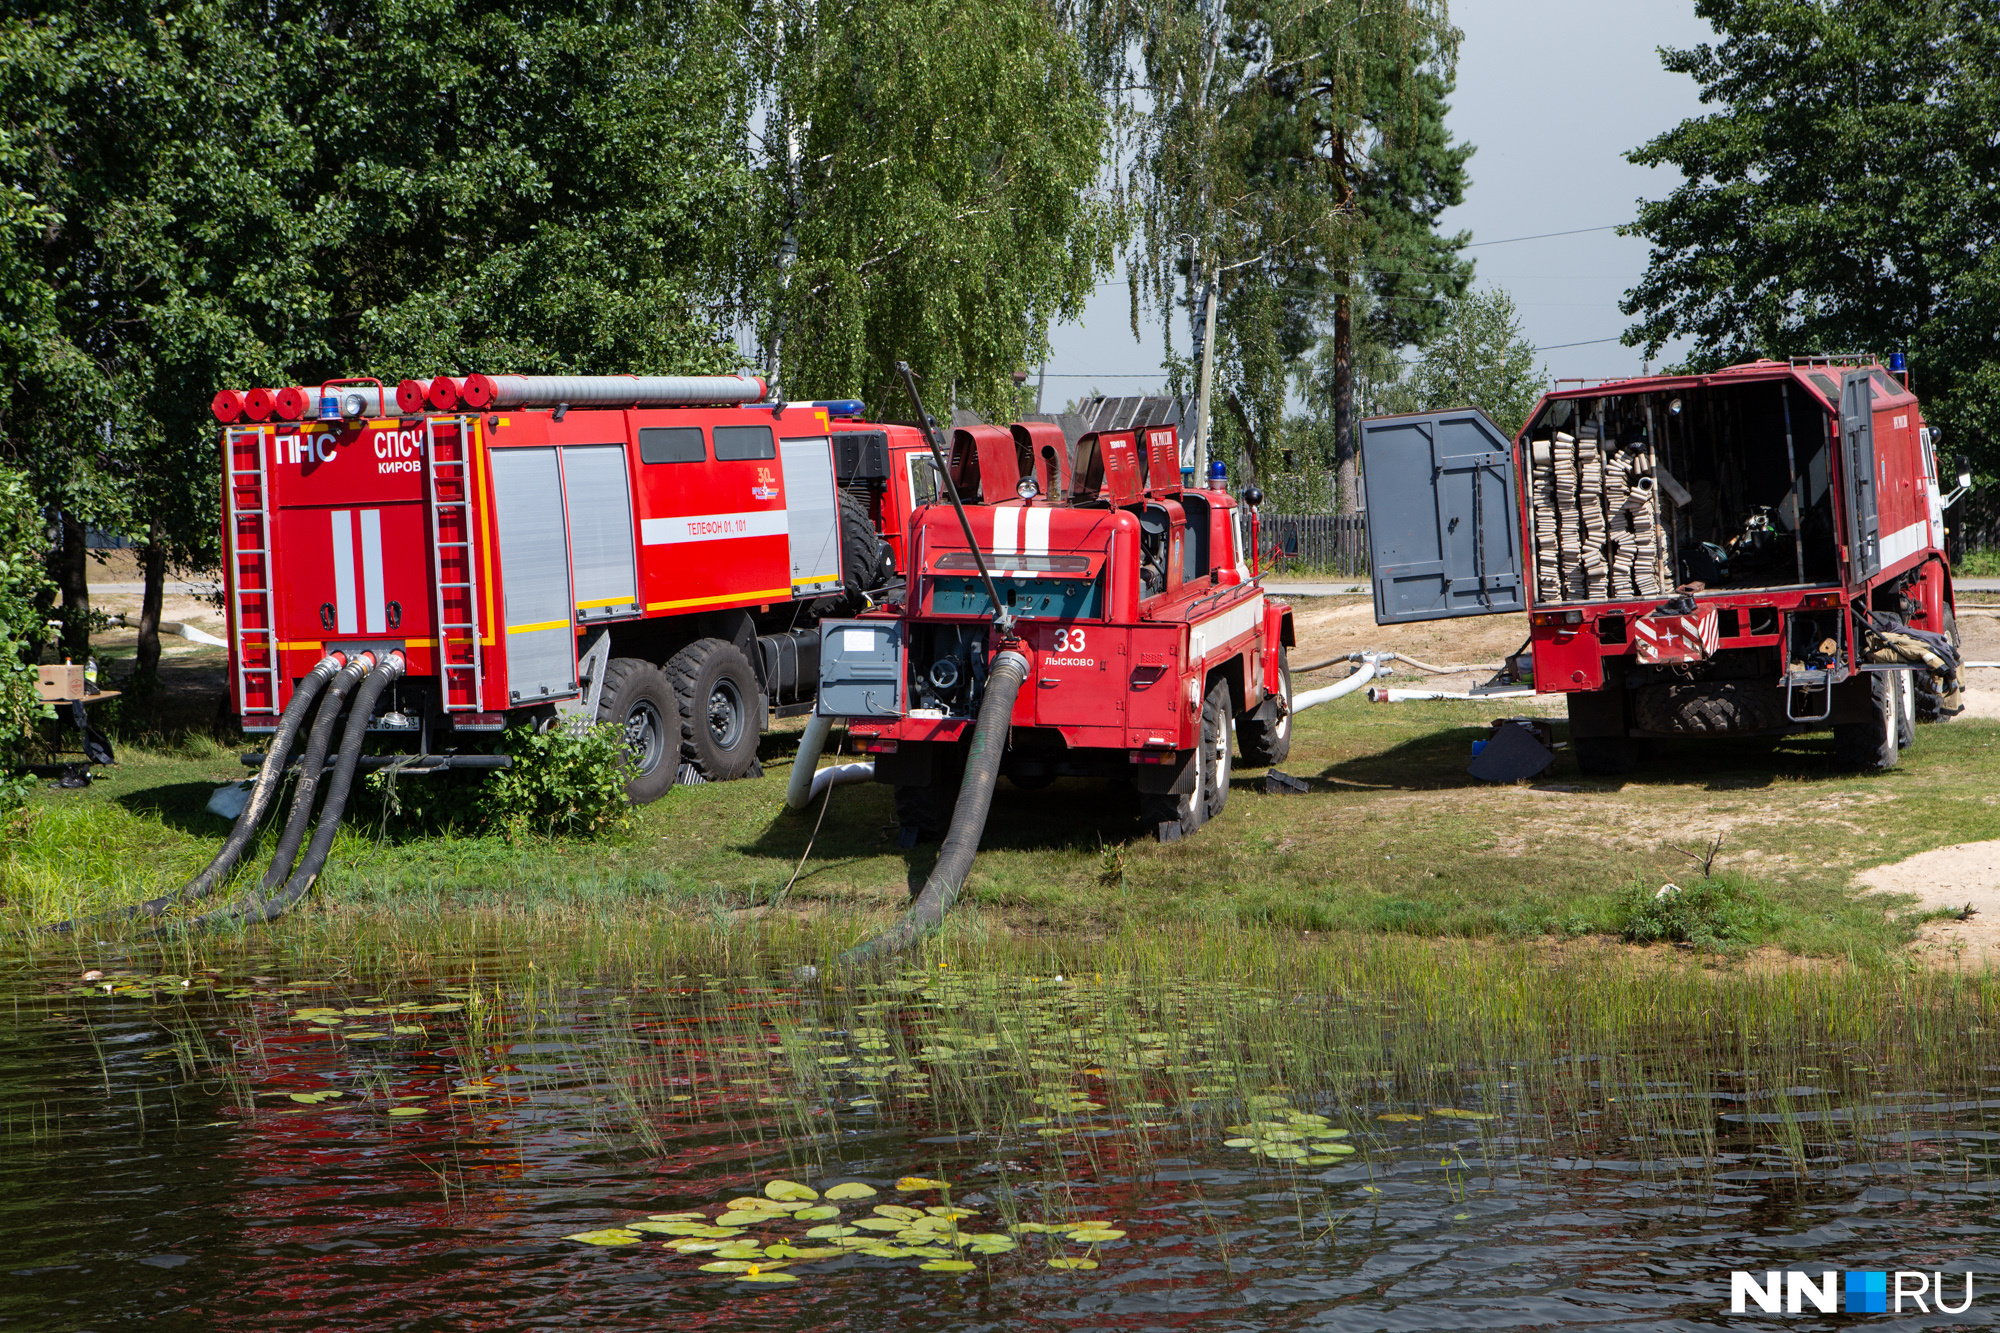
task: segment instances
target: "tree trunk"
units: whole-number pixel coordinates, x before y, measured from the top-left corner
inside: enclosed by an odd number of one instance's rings
[[[86,661],[89,655],[89,633],[90,603],[87,578],[86,528],[79,519],[66,511],[61,514],[61,546],[56,568],[56,581],[62,596],[62,649],[67,660],[79,663]]]
[[[1337,293],[1334,316],[1333,394],[1334,402],[1336,514],[1350,517],[1358,511],[1358,479],[1355,436],[1351,297],[1347,291],[1350,275],[1344,272],[1334,274]]]
[[[150,681],[156,676],[161,653],[159,632],[162,609],[164,577],[166,565],[161,526],[156,522],[150,526],[148,543],[144,550],[144,584],[137,640],[135,681]]]
[[[1247,474],[1238,478],[1238,490],[1253,483],[1261,486],[1263,448],[1239,394],[1232,389],[1227,396],[1227,402],[1245,441],[1245,470]]]

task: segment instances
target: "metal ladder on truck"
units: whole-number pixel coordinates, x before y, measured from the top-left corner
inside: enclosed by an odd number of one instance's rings
[[[446,713],[480,711],[483,693],[484,667],[479,628],[471,469],[477,416],[426,419],[425,476],[431,527],[430,553],[439,674],[443,688],[442,706]]]
[[[226,491],[229,509],[229,568],[230,608],[238,703],[242,715],[278,714],[281,673],[276,632],[265,429],[255,427],[225,432]]]

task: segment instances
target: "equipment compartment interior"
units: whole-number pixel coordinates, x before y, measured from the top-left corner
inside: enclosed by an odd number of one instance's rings
[[[1782,588],[1839,582],[1827,404],[1790,379],[1558,400],[1547,403],[1526,431],[1533,570],[1537,599],[1542,604],[1664,596],[1678,590]]]

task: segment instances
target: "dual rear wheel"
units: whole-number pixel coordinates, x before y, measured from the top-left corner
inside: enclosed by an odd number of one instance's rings
[[[764,696],[746,657],[734,644],[714,638],[697,641],[678,652],[661,668],[637,658],[613,658],[608,666],[597,719],[622,726],[634,769],[625,791],[634,805],[658,800],[673,785],[683,762],[707,781],[727,781],[757,772],[757,746],[763,720]]]

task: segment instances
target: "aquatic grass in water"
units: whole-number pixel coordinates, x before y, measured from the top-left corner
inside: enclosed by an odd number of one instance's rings
[[[1168,1275],[1189,1318],[1241,1318],[1246,1304],[1391,1299],[1356,1281],[1366,1263],[1420,1242],[1471,1292],[1492,1292],[1480,1253],[1534,1241],[1554,1272],[1617,1271],[1620,1237],[1677,1235],[1725,1269],[1765,1254],[1773,1216],[1795,1230],[1872,1209],[1863,1188],[1949,1214],[1972,1206],[1992,1180],[1980,1067],[1995,1060],[1990,981],[1832,969],[1752,976],[1583,954],[1556,968],[1527,952],[1392,944],[1335,951],[1273,937],[1120,936],[1096,944],[949,940],[900,974],[801,992],[775,980],[818,939],[808,927],[777,923],[759,940],[681,938],[648,967],[586,977],[489,953],[384,973],[340,966],[270,936],[229,971],[134,966],[92,982],[16,973],[10,1033],[0,1047],[0,1171],[87,1152],[110,1129],[121,1143],[184,1143],[226,1170],[225,1229],[201,1235],[178,1213],[122,1203],[114,1241],[83,1173],[65,1172],[29,1231],[4,1237],[23,1265],[57,1254],[124,1254],[128,1236],[168,1236],[235,1285],[195,1284],[193,1316],[271,1316],[286,1285],[329,1283],[363,1313],[387,1285],[483,1257],[471,1308],[504,1325],[541,1309],[550,1272],[576,1315],[609,1327],[724,1321],[748,1298],[776,1328],[860,1322],[892,1302],[920,1327],[976,1318],[1029,1326],[1072,1306],[1078,1283],[1134,1303]],[[96,1269],[123,1324],[161,1299],[110,1259]],[[1542,1323],[1593,1316],[1569,1285],[1527,1312]],[[1656,1285],[1692,1313],[1716,1308],[1671,1270]],[[1577,1239],[1551,1238],[1538,1217],[1592,1217]]]

